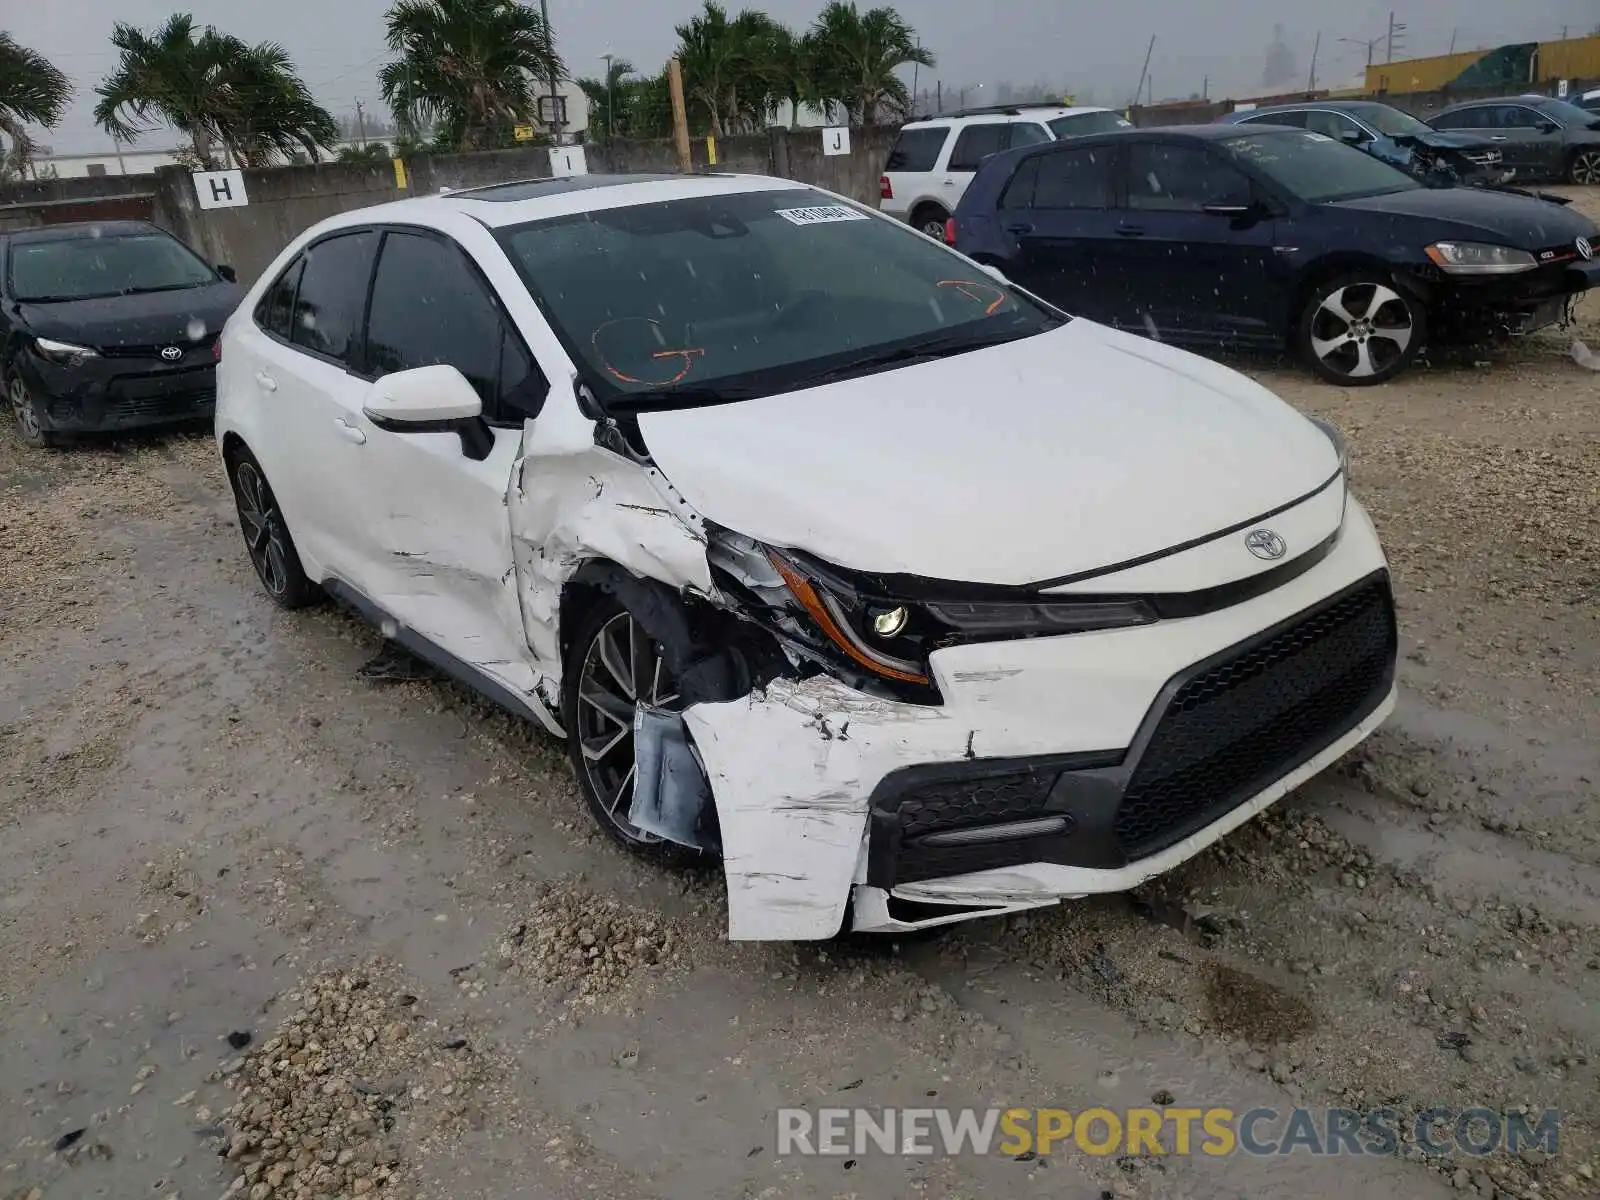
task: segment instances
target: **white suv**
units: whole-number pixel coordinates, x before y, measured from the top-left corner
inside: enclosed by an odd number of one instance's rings
[[[880,211],[911,224],[931,237],[944,238],[945,225],[985,157],[1009,149],[1047,141],[1133,127],[1121,114],[1102,108],[1044,106],[1006,106],[911,122],[903,126],[880,179]]]
[[[1364,739],[1393,706],[1396,634],[1386,562],[1368,515],[1350,494],[1339,437],[1223,365],[1054,311],[945,246],[844,198],[779,179],[720,175],[548,178],[403,201],[332,217],[295,239],[255,285],[221,336],[216,431],[250,558],[268,594],[289,609],[329,594],[366,615],[400,645],[566,740],[581,793],[597,825],[623,846],[654,859],[722,863],[732,938],[827,939],[841,930],[904,931],[1132,887],[1191,857]]]

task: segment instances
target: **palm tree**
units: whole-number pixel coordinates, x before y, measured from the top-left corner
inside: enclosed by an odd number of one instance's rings
[[[613,137],[632,137],[629,119],[632,87],[627,77],[634,73],[634,67],[629,60],[614,58],[609,62],[605,79],[579,78],[575,82],[584,93],[588,104],[589,137],[591,141],[607,142]]]
[[[189,136],[196,165],[214,169],[219,145],[240,165],[258,166],[299,153],[319,160],[322,147],[337,141],[338,131],[334,117],[314,101],[307,86],[294,72],[286,50],[272,42],[253,46],[208,26],[198,34],[191,14],[175,14],[151,34],[119,21],[110,40],[121,53],[120,66],[97,87],[96,124],[119,140],[131,142],[165,123]]]
[[[681,42],[677,53],[684,77],[686,101],[702,110],[708,120],[711,134],[719,137],[731,129],[753,128],[758,118],[770,111],[781,80],[776,53],[781,27],[763,12],[746,9],[730,19],[725,9],[713,0],[705,0],[703,11],[675,29]]]
[[[463,149],[483,148],[507,140],[514,125],[535,123],[538,97],[566,74],[547,25],[537,10],[514,0],[399,0],[387,12],[387,43],[401,57],[381,68],[378,77],[381,91],[403,129],[414,132],[436,126],[436,140]]]
[[[9,153],[0,153],[0,180],[14,174],[20,178],[35,148],[25,129],[29,122],[51,128],[60,120],[71,97],[71,86],[66,76],[42,55],[17,43],[9,34],[0,31],[0,131],[12,144]]]
[[[798,34],[780,25],[773,39],[774,101],[789,104],[791,128],[798,126],[802,105],[819,101],[816,86],[816,47],[812,34]]]
[[[934,66],[934,55],[920,46],[913,30],[893,8],[881,7],[861,13],[853,2],[831,0],[820,14],[810,34],[816,46],[815,61],[818,65],[817,86],[822,99],[841,103],[854,123],[872,127],[882,116],[897,117],[908,113],[912,104],[908,89],[896,71],[906,65]]]

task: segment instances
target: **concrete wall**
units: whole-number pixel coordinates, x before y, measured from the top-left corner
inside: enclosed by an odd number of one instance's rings
[[[290,240],[315,223],[335,214],[398,199],[551,174],[548,151],[542,147],[461,155],[421,157],[406,160],[406,189],[400,189],[393,164],[325,164],[244,172],[249,205],[237,208],[203,210],[198,207],[191,176],[181,168],[167,167],[147,176],[65,179],[0,187],[0,229],[44,224],[52,217],[52,206],[74,201],[73,217],[83,220],[129,214],[114,210],[115,199],[135,190],[146,199],[153,220],[185,240],[210,261],[234,266],[243,282],[252,281]],[[894,137],[894,130],[855,130],[849,156],[823,156],[820,130],[774,129],[765,134],[720,139],[713,167],[705,139],[690,142],[696,168],[780,176],[815,184],[877,206],[879,177]],[[598,173],[676,173],[679,164],[672,141],[621,142],[585,150],[590,171]]]

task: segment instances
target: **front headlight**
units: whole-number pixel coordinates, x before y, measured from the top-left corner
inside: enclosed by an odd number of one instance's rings
[[[1070,599],[1034,599],[981,601],[907,600],[866,595],[819,578],[785,554],[768,548],[765,553],[791,594],[830,642],[852,662],[882,677],[904,683],[927,685],[930,681],[928,657],[936,648],[967,643],[1059,635],[1140,625],[1156,621],[1159,615],[1144,600]]]
[[[1533,269],[1538,265],[1534,256],[1528,251],[1497,245],[1469,242],[1441,241],[1425,247],[1425,252],[1434,265],[1448,274],[1461,275],[1496,275],[1511,274]]]
[[[97,351],[92,348],[45,338],[34,338],[34,349],[41,357],[65,365],[75,365],[85,359],[99,356]]]

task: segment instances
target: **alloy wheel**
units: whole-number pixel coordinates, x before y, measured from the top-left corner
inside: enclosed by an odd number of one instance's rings
[[[1388,370],[1403,358],[1417,332],[1410,304],[1395,290],[1382,283],[1366,282],[1341,286],[1322,299],[1311,321],[1310,346],[1319,361],[1332,373],[1354,379],[1368,378]]]
[[[925,235],[940,241],[944,241],[945,221],[936,219],[924,220],[921,228]]]
[[[634,717],[640,701],[668,710],[679,707],[679,698],[659,647],[645,632],[639,629],[630,613],[622,612],[610,618],[597,631],[585,653],[578,681],[576,732],[585,773],[605,815],[621,835],[633,842],[654,842],[660,839],[635,827],[628,819],[635,783]]]
[[[288,557],[284,539],[282,522],[270,489],[253,463],[247,460],[240,460],[235,465],[234,476],[238,508],[242,529],[251,559],[264,586],[273,597],[284,597],[289,585]]]
[[[9,400],[20,431],[25,441],[35,445],[43,441],[43,431],[29,393],[21,377],[12,377],[9,386]]]
[[[1573,183],[1583,185],[1591,185],[1600,184],[1600,150],[1583,150],[1574,157],[1570,175]]]

